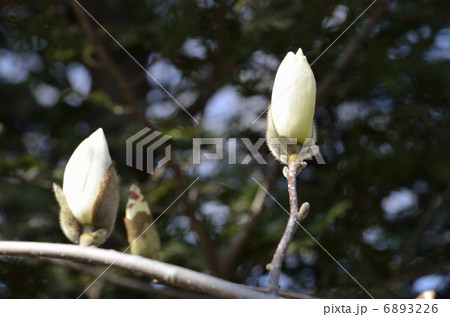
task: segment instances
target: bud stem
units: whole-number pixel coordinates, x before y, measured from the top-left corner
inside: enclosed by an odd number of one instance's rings
[[[288,160],[288,169],[287,173],[288,189],[290,205],[290,216],[283,235],[273,256],[273,258],[270,264],[270,272],[268,286],[269,295],[277,295],[280,287],[278,286],[282,264],[287,252],[287,250],[291,242],[298,223],[302,219],[306,217],[307,211],[309,208],[309,204],[303,204],[301,212],[298,209],[298,202],[296,188],[296,178],[299,172],[306,166],[305,162],[297,162],[297,155],[291,155]]]
[[[92,233],[94,230],[94,226],[92,225],[87,224],[83,226],[83,230],[82,233]]]

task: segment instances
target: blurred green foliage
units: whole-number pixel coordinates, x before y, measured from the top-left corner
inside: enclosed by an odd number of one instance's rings
[[[376,298],[410,298],[418,294],[412,283],[421,277],[435,273],[443,280],[437,291],[440,297],[449,297],[450,261],[449,189],[450,177],[449,123],[450,101],[450,2],[419,0],[412,2],[392,1],[344,69],[338,73],[330,88],[319,97],[316,112],[320,148],[327,165],[310,162],[299,178],[299,200],[311,202],[311,212],[303,222],[304,228]],[[378,2],[322,55],[325,50],[368,5],[371,1],[255,1],[134,0],[130,1],[82,1],[86,8],[201,124],[197,124],[173,102],[115,42],[88,17],[89,24],[131,88],[138,105],[158,130],[171,136],[172,158],[183,170],[186,185],[200,175],[193,194],[195,215],[211,242],[211,251],[218,261],[227,254],[234,237],[246,226],[252,201],[259,187],[252,177],[263,183],[270,168],[266,165],[258,165],[254,159],[247,165],[229,165],[227,159],[192,166],[192,137],[250,138],[254,144],[264,134],[265,116],[252,123],[269,103],[272,83],[279,63],[287,52],[301,47],[311,62],[320,57],[312,67],[319,87],[324,78],[335,72],[335,64],[378,9]],[[61,184],[65,163],[80,142],[99,127],[103,128],[121,180],[122,200],[115,232],[103,247],[124,250],[127,245],[123,222],[128,186],[132,181],[139,183],[156,217],[164,211],[179,194],[179,179],[169,164],[153,176],[125,164],[125,141],[144,126],[123,96],[67,2],[6,0],[0,9],[0,239],[68,243],[58,226],[58,207],[51,189],[52,181]],[[367,294],[300,228],[296,233],[283,269],[282,289],[327,298],[366,298]],[[33,259],[0,256],[0,298],[76,298],[94,278],[64,267]],[[287,222],[287,214],[268,196],[259,221],[227,277],[235,282],[264,286],[267,280],[265,265],[269,263]],[[161,260],[192,269],[219,275],[207,264],[180,199],[156,223],[162,240]],[[97,296],[110,298],[140,297],[144,295],[105,282]],[[277,164],[278,172],[270,193],[284,206],[288,206],[286,183]],[[336,9],[340,5],[345,18],[331,27],[323,27]],[[221,94],[221,107],[216,94],[225,87],[234,98]],[[238,138],[239,156],[245,157],[247,151]],[[263,145],[260,152],[268,162],[273,160]],[[219,111],[218,122],[210,124],[214,111]],[[133,275],[115,269],[114,274]],[[146,277],[133,276],[147,283]]]

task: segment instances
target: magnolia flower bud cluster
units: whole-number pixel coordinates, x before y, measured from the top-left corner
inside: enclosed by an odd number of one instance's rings
[[[291,155],[295,155],[297,159],[301,161],[314,155],[318,152],[318,147],[314,144],[316,137],[315,127],[313,119],[315,110],[316,86],[314,75],[308,62],[301,49],[299,49],[296,54],[289,52],[284,59],[277,70],[272,93],[271,104],[268,111],[266,136],[268,146],[274,156],[284,164],[288,164],[288,159]]]
[[[103,243],[112,232],[115,222],[119,200],[119,180],[110,156],[106,139],[103,130],[100,128],[80,144],[73,153],[66,166],[64,174],[63,187],[53,184],[55,195],[60,207],[60,222],[62,230],[68,239],[73,242],[85,246],[97,246]]]

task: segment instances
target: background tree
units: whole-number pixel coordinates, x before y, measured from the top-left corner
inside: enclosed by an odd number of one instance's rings
[[[284,206],[289,206],[286,185],[280,166],[262,145],[261,152],[269,164],[229,165],[227,157],[222,161],[204,161],[199,165],[192,165],[192,141],[193,137],[249,138],[254,143],[264,135],[265,115],[277,67],[287,52],[302,48],[312,67],[318,84],[316,116],[318,142],[327,165],[310,164],[298,178],[299,201],[310,201],[311,211],[302,226],[375,297],[413,297],[426,288],[436,288],[439,297],[449,297],[450,269],[449,185],[450,25],[450,3],[444,0],[407,2],[378,0],[342,35],[343,31],[372,3],[368,1],[139,1],[84,1],[80,4],[165,88],[168,94],[73,1],[3,1],[0,13],[0,43],[0,239],[68,243],[58,225],[58,207],[51,190],[52,181],[61,182],[65,164],[76,146],[97,128],[103,127],[121,182],[121,203],[114,233],[102,248],[124,250],[128,245],[123,220],[129,184],[138,181],[156,219],[197,176],[201,178],[156,223],[161,239],[160,260],[252,286],[267,286],[268,274],[264,266],[269,263],[283,231],[288,215],[252,180],[253,176]],[[297,231],[282,270],[281,290],[329,298],[364,298],[368,296],[302,229]],[[85,267],[22,258],[0,257],[0,296],[8,298],[25,297],[76,297],[94,280]],[[171,136],[172,161],[151,175],[126,165],[125,140],[146,126]],[[119,298],[150,296],[146,292],[106,281],[99,282],[86,294],[91,297]],[[173,290],[162,288],[151,296],[198,296],[194,293],[166,293]],[[148,282],[147,278],[111,268],[116,278],[135,278]],[[237,143],[239,163],[249,153],[238,138]]]

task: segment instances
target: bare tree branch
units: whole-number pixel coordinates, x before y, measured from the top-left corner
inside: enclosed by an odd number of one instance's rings
[[[117,251],[94,248],[81,247],[76,245],[34,242],[0,241],[0,255],[9,255],[53,258],[109,265],[129,271],[137,272],[151,277],[157,279],[160,283],[168,285],[175,286],[221,298],[274,298],[276,297],[252,290],[240,285],[201,273],[173,265],[137,256],[127,254],[123,254]]]
[[[304,218],[309,210],[309,204],[305,203],[302,206],[299,213],[298,206],[298,202],[296,188],[296,179],[298,172],[306,166],[306,162],[298,162],[296,157],[294,160],[290,156],[288,163],[288,170],[286,174],[288,182],[288,188],[290,204],[290,216],[283,235],[273,256],[273,258],[270,264],[270,272],[268,286],[269,294],[277,295],[279,290],[279,279],[280,277],[282,264],[287,252],[287,250],[291,242],[299,221]]]
[[[104,269],[102,269],[88,265],[60,259],[45,259],[45,262],[48,262],[52,264],[61,265],[76,271],[96,277],[101,275],[100,279],[130,290],[147,295],[154,294],[154,295],[172,298],[192,299],[205,298],[203,294],[189,292],[169,287],[158,289],[147,283],[142,282],[138,280],[124,276],[122,276],[108,272],[104,273]]]

